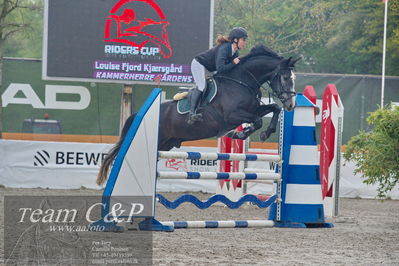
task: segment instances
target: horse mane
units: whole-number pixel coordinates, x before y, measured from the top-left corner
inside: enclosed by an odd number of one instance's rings
[[[267,56],[275,59],[279,59],[281,60],[285,58],[281,56],[274,51],[270,48],[262,44],[257,44],[259,45],[254,46],[247,55],[243,56],[240,60],[242,62],[244,62],[251,58],[258,56]]]

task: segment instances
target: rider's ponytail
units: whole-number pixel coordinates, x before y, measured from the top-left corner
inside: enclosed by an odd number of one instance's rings
[[[218,35],[217,39],[216,40],[216,44],[219,45],[224,44],[222,43],[230,42],[228,38],[227,37],[222,35]]]

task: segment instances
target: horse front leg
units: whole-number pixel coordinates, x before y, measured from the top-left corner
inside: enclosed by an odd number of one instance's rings
[[[271,121],[267,129],[266,130],[261,132],[260,137],[261,141],[264,141],[269,138],[271,134],[276,132],[277,128],[278,120],[281,109],[277,104],[274,104],[270,105],[265,105],[260,107],[259,109],[262,108],[259,114],[263,116],[271,112],[273,112],[273,116]],[[263,115],[261,114],[264,113]]]

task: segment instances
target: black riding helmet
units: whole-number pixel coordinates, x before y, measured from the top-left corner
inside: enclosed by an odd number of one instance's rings
[[[236,37],[237,39],[244,38],[248,38],[248,34],[246,30],[244,28],[240,27],[236,27],[232,29],[228,36],[229,40],[233,42],[233,41]]]

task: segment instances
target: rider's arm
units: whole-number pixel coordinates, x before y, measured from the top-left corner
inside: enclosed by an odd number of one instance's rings
[[[227,72],[232,69],[235,65],[231,59],[231,55],[232,49],[230,44],[226,45],[224,45],[217,51],[216,58],[216,69],[217,73],[223,73]]]

